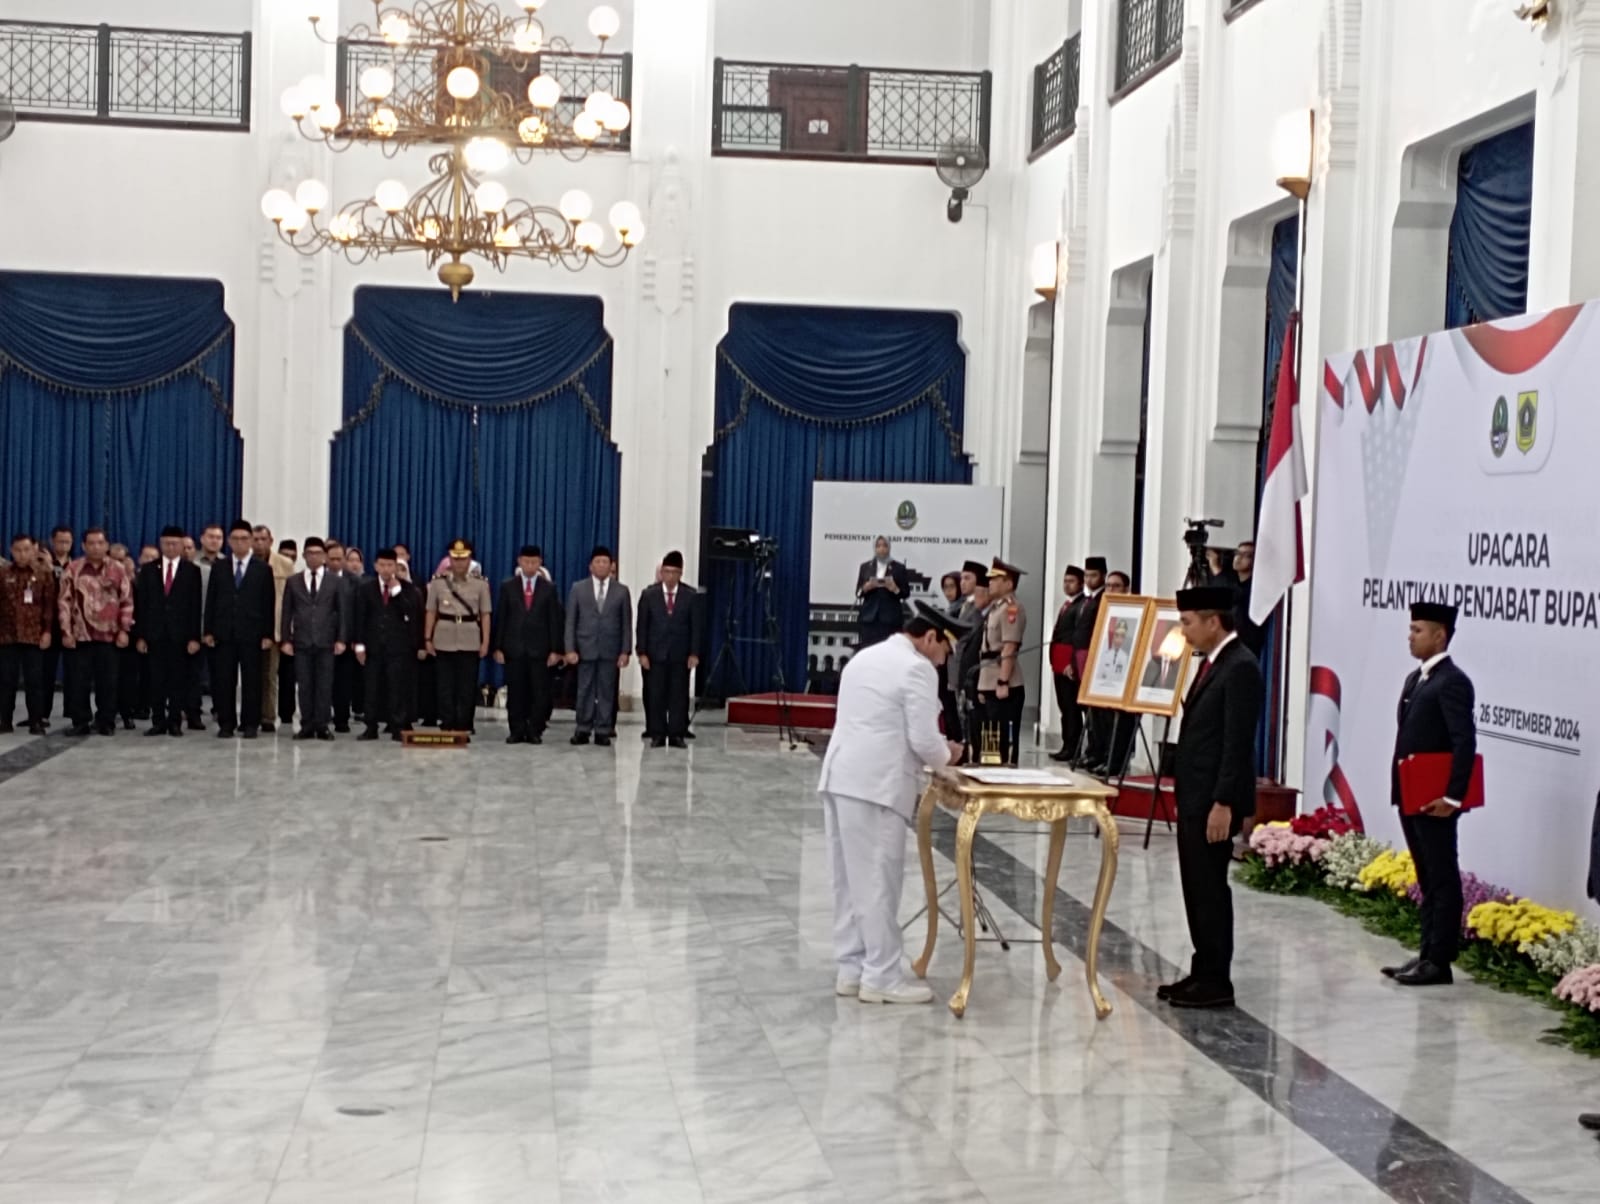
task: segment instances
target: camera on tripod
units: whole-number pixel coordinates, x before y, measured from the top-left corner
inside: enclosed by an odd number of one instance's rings
[[[1191,562],[1185,581],[1185,588],[1206,585],[1212,579],[1206,555],[1209,539],[1209,528],[1221,529],[1225,525],[1223,520],[1212,518],[1202,518],[1196,519],[1184,517],[1185,529],[1183,540],[1190,553]]]

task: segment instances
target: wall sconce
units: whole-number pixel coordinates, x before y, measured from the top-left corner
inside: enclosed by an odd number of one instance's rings
[[[1030,260],[1030,280],[1033,290],[1042,298],[1053,301],[1056,297],[1059,277],[1059,242],[1052,241],[1039,244],[1033,249]]]
[[[1308,109],[1289,113],[1280,118],[1274,133],[1272,149],[1273,166],[1277,176],[1276,184],[1304,203],[1311,189],[1315,130],[1315,111]]]
[[[1537,29],[1547,24],[1551,17],[1552,0],[1529,0],[1515,10],[1515,16]]]

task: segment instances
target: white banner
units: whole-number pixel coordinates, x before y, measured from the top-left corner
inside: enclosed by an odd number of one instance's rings
[[[1370,832],[1403,848],[1397,813],[1390,805],[1390,765],[1402,683],[1413,667],[1405,642],[1412,601],[1442,601],[1461,607],[1452,656],[1475,683],[1479,748],[1485,759],[1486,807],[1461,820],[1461,868],[1544,903],[1583,909],[1592,820],[1600,775],[1600,477],[1600,411],[1591,396],[1600,373],[1600,307],[1590,304],[1336,356],[1325,364],[1319,398],[1305,791],[1308,805],[1355,800]]]
[[[833,660],[835,669],[842,667],[855,634],[855,589],[860,566],[873,557],[874,540],[881,534],[891,541],[891,556],[906,565],[912,586],[908,600],[941,601],[940,580],[945,572],[958,571],[966,559],[987,563],[1001,552],[1004,490],[998,487],[881,483],[815,482],[813,486],[810,587],[810,649],[821,667]]]

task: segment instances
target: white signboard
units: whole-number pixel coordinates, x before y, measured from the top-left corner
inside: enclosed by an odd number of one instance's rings
[[[1600,368],[1600,307],[1590,304],[1341,355],[1327,361],[1318,398],[1318,439],[1305,789],[1308,803],[1355,802],[1370,832],[1403,847],[1397,814],[1390,804],[1390,764],[1402,683],[1415,665],[1405,646],[1410,604],[1437,600],[1461,607],[1452,656],[1475,683],[1479,750],[1485,758],[1486,807],[1460,821],[1461,868],[1547,904],[1583,908],[1600,763],[1600,490],[1600,408],[1593,399]]]

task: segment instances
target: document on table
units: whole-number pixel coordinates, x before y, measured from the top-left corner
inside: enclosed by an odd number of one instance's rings
[[[1045,770],[1005,768],[974,768],[962,767],[957,771],[973,780],[986,785],[1035,786],[1065,788],[1080,784],[1074,776],[1066,773],[1057,773]]]

